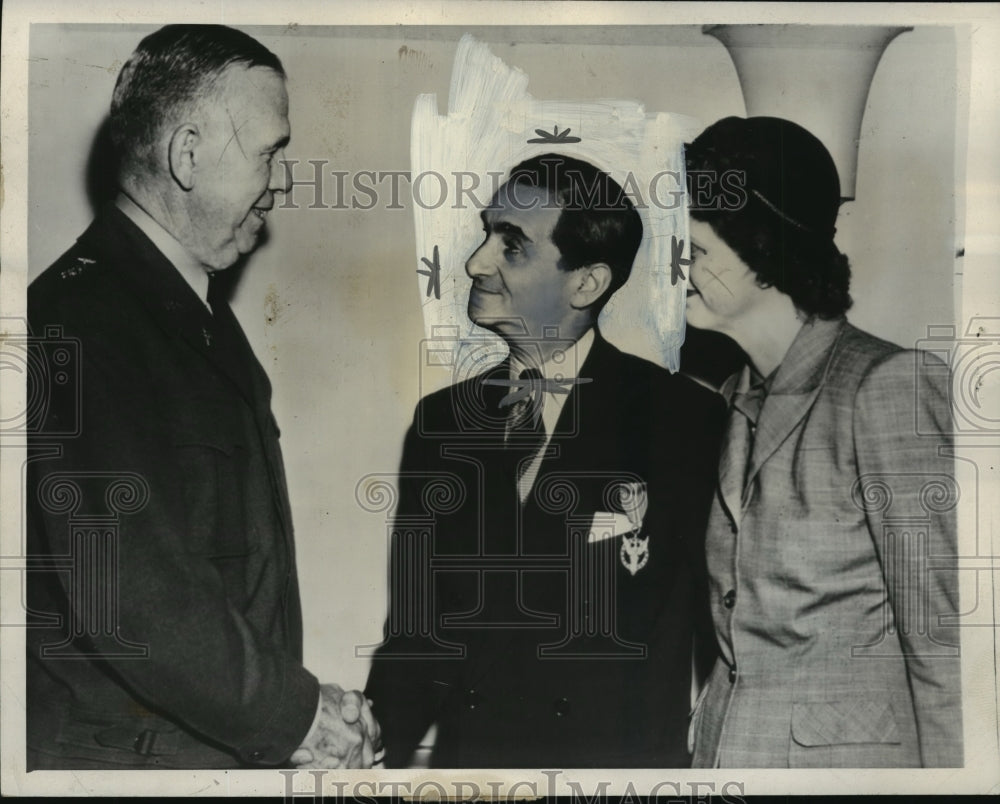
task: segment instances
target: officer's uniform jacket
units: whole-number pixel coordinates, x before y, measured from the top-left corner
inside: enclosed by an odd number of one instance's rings
[[[277,427],[270,411],[270,384],[227,305],[213,316],[176,270],[119,209],[105,209],[73,247],[29,286],[29,321],[42,370],[28,382],[37,403],[28,469],[27,518],[30,556],[27,676],[27,743],[52,767],[230,767],[284,763],[307,732],[317,709],[318,682],[301,664],[301,617],[290,514]]]

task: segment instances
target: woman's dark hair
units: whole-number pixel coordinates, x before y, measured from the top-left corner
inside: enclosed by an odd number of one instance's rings
[[[799,125],[779,118],[759,117],[744,119],[730,116],[713,124],[685,148],[691,218],[709,223],[717,234],[755,274],[759,285],[774,287],[791,298],[797,309],[825,320],[842,316],[851,307],[849,261],[834,245],[835,224],[840,202],[840,188],[836,168],[828,151],[819,140]]]

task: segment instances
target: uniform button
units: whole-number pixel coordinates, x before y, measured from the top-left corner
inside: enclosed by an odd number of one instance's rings
[[[726,608],[730,609],[734,607],[736,599],[736,591],[731,589],[724,595],[723,599],[723,603]]]
[[[465,698],[465,703],[469,709],[474,709],[482,702],[482,698],[481,694],[474,690],[469,689],[467,692]]]
[[[730,670],[728,676],[730,683],[735,683],[737,676],[737,669],[735,665],[733,665]]]
[[[570,701],[564,697],[557,700],[553,703],[553,709],[556,716],[559,717],[565,716],[570,711]]]

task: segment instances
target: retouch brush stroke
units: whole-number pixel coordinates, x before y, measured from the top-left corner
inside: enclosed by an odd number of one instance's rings
[[[434,341],[439,354],[458,348],[442,362],[475,372],[506,354],[501,339],[471,324],[465,311],[470,283],[463,266],[481,238],[476,204],[485,205],[510,167],[531,156],[553,151],[593,162],[617,180],[639,209],[645,233],[630,280],[611,300],[600,317],[601,330],[620,347],[676,371],[684,332],[684,279],[672,285],[671,246],[686,240],[686,201],[683,196],[683,141],[698,129],[700,123],[688,117],[663,113],[649,114],[638,101],[615,99],[584,101],[535,99],[528,91],[529,75],[493,55],[488,46],[465,34],[457,47],[446,115],[439,115],[436,94],[422,94],[416,99],[412,120],[411,155],[416,240],[415,275],[423,309],[426,336]]]

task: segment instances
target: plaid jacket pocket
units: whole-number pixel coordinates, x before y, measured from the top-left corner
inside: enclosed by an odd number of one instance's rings
[[[900,740],[895,713],[889,701],[861,697],[851,700],[812,702],[797,702],[793,704],[791,729],[793,741],[804,746],[819,746],[864,743],[879,743],[898,744]]]

